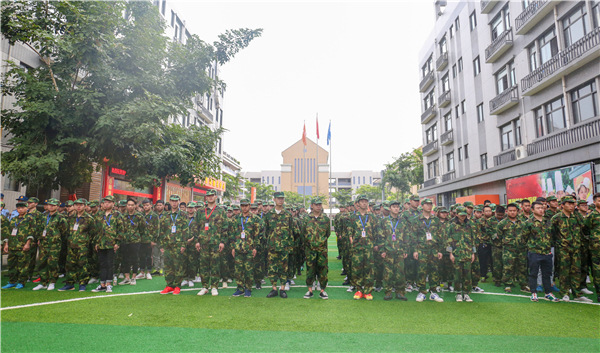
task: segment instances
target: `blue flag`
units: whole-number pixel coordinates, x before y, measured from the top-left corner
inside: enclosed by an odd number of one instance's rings
[[[331,122],[329,122],[329,125],[327,137],[327,145],[331,144],[330,143],[331,137]]]

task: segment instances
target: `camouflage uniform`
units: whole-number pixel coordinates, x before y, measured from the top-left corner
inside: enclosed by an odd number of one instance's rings
[[[238,217],[234,216],[231,220],[230,224],[228,237],[231,241],[232,246],[235,251],[235,277],[238,290],[251,290],[253,281],[254,259],[253,250],[257,250],[255,246],[260,233],[260,217],[249,212],[248,216],[243,216],[242,214]]]
[[[497,227],[498,237],[502,238],[503,252],[503,275],[502,282],[508,287],[514,287],[517,282],[522,290],[527,286],[527,271],[526,262],[527,256],[526,254],[525,243],[523,243],[521,235],[524,224],[520,219],[516,218],[514,222],[507,218],[499,222]]]
[[[417,217],[413,220],[412,235],[413,233],[411,248],[413,248],[418,255],[418,271],[417,286],[420,292],[424,294],[427,293],[426,280],[427,276],[429,280],[429,288],[432,293],[437,293],[437,287],[439,284],[439,279],[438,270],[439,262],[437,254],[442,252],[443,245],[441,243],[443,229],[439,220],[430,215],[429,220],[422,214]],[[430,240],[427,236],[427,232],[431,236]],[[408,255],[413,257],[413,254]]]
[[[114,266],[113,262],[115,256],[114,245],[119,245],[123,238],[123,220],[121,214],[113,208],[110,213],[102,212],[95,215],[96,233],[92,242],[91,243],[95,249],[97,246],[98,257],[100,264],[100,280],[106,282],[112,281],[113,277],[113,272]],[[108,196],[104,199],[108,200],[115,199],[111,196]],[[103,264],[101,263],[107,261]]]
[[[447,219],[443,221],[441,218],[437,218],[437,225],[440,229],[440,240],[441,248],[443,256],[439,263],[438,269],[439,269],[440,282],[448,282],[449,286],[454,280],[454,265],[450,259],[448,254],[445,249],[446,245],[448,241],[448,235],[447,231],[448,225],[452,223]]]
[[[266,258],[267,256],[265,236],[264,231],[265,227],[261,213],[261,216],[256,215],[257,231],[256,237],[254,240],[254,247],[257,251],[256,255],[253,259],[253,279],[256,286],[261,287],[261,281],[265,278],[266,272]]]
[[[326,288],[328,281],[328,240],[331,232],[330,221],[327,216],[322,213],[319,217],[309,216],[304,220],[304,247],[306,250],[306,262],[307,266],[306,285],[310,287],[318,276],[319,283],[322,290]]]
[[[540,267],[542,271],[542,282],[545,294],[551,293],[551,283],[550,278],[552,271],[552,256],[551,252],[552,244],[552,236],[550,232],[550,228],[546,226],[543,219],[539,220],[533,216],[525,220],[521,235],[523,243],[527,244],[528,252],[528,258],[530,263],[529,270],[529,286],[532,293],[537,293],[537,277]]]
[[[67,244],[67,257],[65,266],[66,274],[66,279],[65,283],[73,285],[78,283],[80,285],[87,285],[90,278],[88,254],[88,247],[96,231],[96,226],[94,218],[85,211],[80,217],[74,216],[68,218],[68,225],[69,233]]]
[[[466,220],[462,223],[457,216],[449,223],[447,230],[448,234],[446,251],[453,254],[454,258],[455,278],[455,288],[458,293],[461,289],[464,294],[469,294],[472,288],[471,275],[471,264],[472,256],[476,251],[474,238],[475,236],[473,223]],[[458,213],[461,213],[461,207],[458,207]]]
[[[404,240],[408,245],[406,249],[407,254],[413,254],[416,250],[414,247],[415,242],[413,238],[414,236],[412,232],[413,224],[414,219],[419,216],[418,210],[414,210],[410,208],[408,210],[403,212],[401,216],[402,217],[402,221]],[[412,256],[408,256],[405,260],[405,271],[406,279],[409,284],[414,284],[417,282],[418,274],[418,260],[415,260]]]
[[[156,213],[157,215],[158,228],[154,242],[156,243],[152,251],[152,263],[154,271],[160,273],[164,270],[164,254],[160,250],[161,246],[160,241],[163,238],[162,233],[162,222],[164,221],[164,217],[167,213],[165,210],[160,213]]]
[[[486,229],[490,238],[492,245],[492,276],[495,284],[499,286],[502,281],[503,271],[503,262],[502,258],[503,252],[503,248],[501,235],[498,232],[498,228],[497,228],[499,221],[496,216],[491,216],[486,222]]]
[[[475,255],[475,259],[472,264],[471,268],[472,274],[472,282],[473,288],[477,287],[481,276],[480,272],[481,272],[479,256],[478,251]],[[474,233],[475,235],[474,240],[476,248],[479,249],[480,244],[479,240],[481,236],[483,217],[477,219],[474,215],[470,220],[474,226]]]
[[[378,243],[382,239],[379,219],[374,213],[366,212],[363,216],[359,211],[349,217],[348,227],[348,231],[352,241],[352,284],[357,290],[365,295],[371,294],[374,283],[374,266],[373,249]]]
[[[579,289],[587,288],[586,279],[590,271],[591,264],[590,243],[589,241],[590,237],[590,233],[589,228],[585,226],[585,221],[588,215],[584,215],[577,210],[575,210],[574,215],[579,219],[580,223],[584,225],[582,228],[581,245],[580,249],[581,269],[581,274],[579,282]],[[581,202],[586,203],[585,199],[580,201]]]
[[[193,229],[192,233],[196,238],[198,244],[200,244],[200,275],[202,279],[202,284],[204,288],[217,288],[220,277],[220,262],[221,254],[219,251],[219,245],[227,240],[227,227],[228,225],[225,211],[221,208],[215,205],[212,210],[205,208],[203,215],[200,211],[192,224]],[[206,228],[208,224],[208,231]]]
[[[405,248],[404,235],[402,231],[402,218],[389,216],[385,218],[381,225],[383,243],[381,252],[385,253],[384,264],[384,280],[385,294],[389,296],[394,288],[397,294],[405,295],[406,280],[404,273],[404,264]]]
[[[156,243],[158,248],[158,241],[160,226],[160,222],[158,214],[151,210],[151,211],[144,215],[145,225],[145,231],[142,237],[142,244],[149,243]],[[153,265],[148,268],[143,267],[147,267],[146,262],[142,262],[140,267],[144,270],[144,269],[150,272],[154,266]],[[146,256],[150,256],[150,260],[146,259],[146,261],[150,261],[153,262],[153,249],[151,249],[149,253],[146,253]]]
[[[145,218],[143,214],[135,211],[133,215],[126,212],[123,216],[123,241],[121,244],[123,260],[121,272],[126,273],[137,273],[139,265],[139,253],[142,237],[145,233]]]
[[[597,295],[600,296],[600,212],[596,209],[586,217],[585,221],[585,225],[590,234],[589,243],[589,250],[591,257],[591,277],[593,278],[593,282]]]
[[[9,222],[5,216],[2,220],[3,236],[8,237],[3,240],[3,244],[8,243],[8,269],[9,283],[14,284],[19,283],[25,285],[28,279],[28,267],[30,258],[29,253],[34,250],[23,251],[23,248],[29,240],[32,245],[36,240],[35,236],[37,225],[34,219],[27,215],[14,217]],[[14,233],[16,228],[16,234]]]
[[[161,236],[160,241],[161,248],[164,249],[165,280],[167,287],[175,288],[179,287],[185,275],[184,269],[185,263],[185,258],[181,251],[182,248],[185,248],[189,236],[193,236],[188,233],[188,218],[185,213],[177,209],[175,212],[164,212],[160,226],[160,232]]]
[[[67,221],[65,217],[56,212],[52,215],[48,214],[44,222],[44,229],[39,239],[40,253],[38,264],[38,270],[41,276],[41,284],[47,287],[49,283],[56,283],[59,275],[59,263],[58,263],[62,245],[62,238],[66,239],[69,233]]]
[[[199,270],[199,254],[195,247],[195,242],[192,240],[191,242],[187,242],[187,240],[194,238],[194,229],[193,225],[196,218],[197,213],[193,214],[190,218],[190,214],[186,212],[188,228],[188,235],[186,236],[186,242],[184,254],[182,254],[182,258],[184,262],[183,266],[184,278],[188,280],[194,280]]]
[[[582,236],[581,232],[583,225],[578,218],[573,215],[567,217],[563,212],[559,212],[552,217],[550,221],[551,230],[559,264],[558,269],[560,288],[559,296],[563,297],[569,293],[570,288],[575,298],[580,297],[579,282],[581,271],[580,253],[581,241]]]
[[[225,281],[228,279],[233,279],[235,276],[235,259],[232,257],[231,252],[234,247],[232,243],[232,239],[229,238],[230,231],[230,227],[233,227],[235,223],[234,217],[231,218],[225,217],[223,229],[223,237],[222,241],[224,245],[224,248],[221,254],[220,259],[220,277]]]
[[[40,212],[36,209],[35,209],[27,213],[27,216],[32,217],[36,225],[33,231],[36,239],[35,243],[32,242],[30,250],[27,255],[28,257],[27,261],[28,263],[27,268],[28,277],[33,279],[35,277],[34,274],[36,271],[36,259],[38,251],[38,247],[37,241],[41,235],[43,230],[43,224],[45,216]]]
[[[268,253],[268,276],[273,286],[277,285],[278,279],[283,286],[288,279],[288,263],[289,255],[292,250],[294,242],[294,232],[298,231],[291,213],[284,209],[278,214],[275,207],[263,216],[263,220],[265,224],[265,241]]]

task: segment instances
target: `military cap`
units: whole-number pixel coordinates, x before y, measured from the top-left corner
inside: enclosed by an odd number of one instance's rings
[[[423,205],[427,203],[429,203],[433,204],[433,201],[432,200],[428,198],[424,198],[421,202],[421,205]]]
[[[113,195],[108,195],[106,196],[101,200],[106,201],[115,202],[115,199]]]
[[[274,198],[285,197],[285,196],[284,192],[280,191],[276,192],[274,192],[273,196]]]
[[[557,200],[556,196],[550,196],[546,198],[547,203],[548,202],[553,201],[557,201]]]
[[[404,201],[405,204],[410,202],[410,198],[405,198]]]
[[[596,206],[593,202],[589,207],[591,208],[589,209],[595,210],[596,208]]]
[[[207,189],[205,196],[211,196],[216,195],[216,190],[212,189],[208,190]]]
[[[178,201],[180,200],[180,196],[177,194],[172,194],[169,199],[171,201]]]
[[[188,207],[196,207],[197,204],[193,201],[192,201],[188,203],[187,206]]]
[[[420,212],[422,212],[423,209],[422,206],[418,206],[417,210]]]
[[[122,199],[123,200],[119,200],[118,205],[118,207],[122,207],[127,205],[128,200]],[[90,202],[87,204],[91,206],[90,207],[91,207],[92,202]]]
[[[380,210],[381,208],[381,206],[379,205],[375,205],[371,207],[374,209],[372,210]]]
[[[463,204],[462,203],[458,203],[454,205],[457,207],[463,206]]]
[[[458,215],[462,215],[467,216],[466,208],[462,206],[458,206],[460,207],[457,207],[456,211]]]
[[[388,210],[389,210],[391,205],[390,201],[386,201],[388,200],[384,201],[381,205],[382,208],[383,206],[383,209]]]
[[[583,204],[587,204],[587,201],[585,200],[581,200],[577,201],[577,203],[578,205]]]
[[[70,200],[69,199],[66,203],[66,205],[67,207],[72,206],[74,205],[74,201]]]
[[[355,202],[351,201],[347,203],[346,207],[353,207],[354,205],[354,203]]]
[[[474,208],[474,206],[472,202],[471,201],[467,201],[463,203],[463,206],[466,207]]]
[[[389,206],[391,206],[395,204],[400,205],[400,201],[398,200],[394,200],[390,201],[385,201],[388,202]],[[384,203],[385,205],[385,202]]]
[[[27,202],[30,203],[39,203],[39,199],[36,197],[32,197],[28,199]]]
[[[16,205],[16,207],[27,207],[27,203],[25,202],[17,202]]]
[[[443,213],[448,213],[448,211],[444,206],[441,206],[438,208],[438,212]]]
[[[439,211],[439,207],[437,206],[436,206],[433,208],[433,212],[436,213]]]
[[[196,207],[204,207],[205,205],[203,201],[197,201],[196,203]]]
[[[271,206],[275,206],[275,202],[272,200],[270,201],[268,201],[268,205]]]
[[[496,210],[497,205],[495,204],[490,204],[489,206],[492,210],[492,212],[495,212]]]
[[[225,201],[223,204],[227,206],[231,206],[231,202],[229,201]]]
[[[4,208],[5,207],[5,203],[2,201],[0,201],[0,206]]]
[[[561,204],[567,203],[567,202],[571,203],[575,203],[577,201],[571,196],[564,196],[561,200]]]
[[[250,206],[252,208],[256,208],[259,206],[255,203],[251,203]]]
[[[262,205],[263,203],[263,201],[259,199],[258,200],[257,198],[256,203]]]
[[[246,198],[240,200],[240,205],[248,205],[250,204],[250,200]]]
[[[450,210],[453,211],[455,210],[457,206],[455,205],[457,204],[454,204],[450,206]]]
[[[420,201],[420,197],[418,195],[414,194],[415,195],[411,195],[409,198],[410,201]]]
[[[507,204],[502,204],[500,205],[506,209],[507,208]]]
[[[361,194],[357,196],[355,200],[357,202],[361,200],[367,200],[368,202],[368,199],[366,195],[365,194]]]
[[[235,204],[231,206],[231,209],[234,210],[240,210],[240,206]]]
[[[478,206],[477,205],[474,209],[474,211],[478,212],[482,212],[483,211],[482,207]]]
[[[227,207],[227,212],[232,211],[233,211],[233,208],[231,207]]]
[[[86,204],[86,203],[85,199],[80,198],[74,201],[71,202],[74,204]]]
[[[369,202],[369,206],[375,206],[375,202],[371,201]]]
[[[54,198],[49,198],[51,199],[48,199],[46,203],[49,205],[59,205],[60,203],[60,201],[59,200]]]
[[[28,198],[26,196],[22,195],[20,196],[15,200],[18,201],[23,202],[27,202],[28,200]]]
[[[323,203],[321,199],[322,198],[316,197],[315,197],[311,200],[311,204],[321,204]]]

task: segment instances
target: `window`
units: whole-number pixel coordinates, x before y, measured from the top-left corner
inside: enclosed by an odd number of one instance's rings
[[[473,31],[476,27],[477,26],[476,13],[474,10],[473,12],[469,17],[470,26],[470,30]]]
[[[461,113],[464,114],[466,113],[466,107],[465,100],[464,100],[462,101],[461,102]]]
[[[598,110],[596,105],[597,97],[596,85],[594,81],[592,81],[577,89],[571,92],[571,96],[574,120],[575,124],[576,123],[589,119],[598,115]]]
[[[455,171],[454,170],[454,152],[451,152],[446,155],[447,163],[447,172]]]
[[[444,116],[444,121],[445,131],[447,132],[451,130],[452,130],[452,120],[451,111]]]
[[[536,138],[542,137],[544,135],[543,112],[542,107],[535,109],[534,114],[535,120]]]
[[[501,139],[501,150],[504,151],[510,149],[514,147],[513,140],[513,133],[512,122],[500,127]]]
[[[162,3],[162,5],[161,12],[164,17],[166,10],[166,0],[163,0]]]
[[[457,119],[458,119],[460,115],[459,112],[459,105],[456,105],[455,110],[455,114]]]
[[[372,184],[372,178],[370,175],[370,179],[368,180],[370,180],[370,184]]]
[[[455,24],[456,31],[458,31],[460,27],[460,24],[459,17],[457,17],[454,22]]]
[[[482,103],[477,106],[477,114],[478,122],[482,122],[484,119],[483,103]]]
[[[450,90],[449,83],[449,79],[448,72],[447,74],[443,76],[441,80],[442,82],[442,92],[446,92]]]
[[[499,35],[503,33],[505,29],[504,24],[505,24],[502,15],[502,10],[492,21],[490,25],[491,27],[491,38],[493,42]]]
[[[365,184],[365,177],[363,175],[363,184]]]
[[[457,74],[457,66],[455,63],[452,68],[453,76],[453,78],[456,78]]]
[[[558,53],[558,46],[554,28],[553,28],[547,32],[543,35],[542,35],[538,41],[540,50],[540,65],[543,65],[545,63]]]
[[[447,47],[446,36],[445,36],[440,40],[439,45],[440,56],[446,53],[447,53]]]
[[[499,71],[495,76],[496,81],[497,95],[503,92],[509,88],[516,85],[516,79],[515,70],[511,61],[506,66]]]
[[[529,47],[528,46],[529,60],[529,64],[530,72],[531,72],[537,69],[538,65],[537,64],[537,55],[536,48],[535,44],[534,44]]]
[[[437,124],[435,124],[426,130],[426,144],[433,142],[433,141],[437,140]]]
[[[274,184],[274,176],[272,176],[271,179],[271,184]]]
[[[563,97],[561,97],[545,105],[546,123],[547,132],[550,133],[562,129],[566,127],[566,123],[564,111],[564,101]]]
[[[20,185],[7,174],[4,178],[4,181],[3,190],[10,191],[18,191]]]
[[[474,76],[477,76],[481,71],[479,56],[478,56],[473,60],[473,64]]]
[[[458,60],[458,72],[462,72],[463,68],[463,63],[462,58],[461,56]]]
[[[468,149],[468,144],[464,145],[464,151],[465,159],[468,159],[469,158]]]
[[[581,6],[566,18],[563,21],[564,34],[565,42],[565,47],[567,47],[578,41],[579,39],[583,38],[588,31],[589,31],[587,21],[587,12],[586,7],[584,2]]]
[[[522,145],[521,132],[521,121],[522,120],[518,119],[514,121],[515,127],[515,146],[519,146]]]
[[[434,95],[435,95],[434,91],[436,90],[432,89],[425,97],[423,100],[424,104],[424,111],[425,111],[435,104],[435,99]]]
[[[488,169],[487,158],[487,153],[480,155],[480,158],[481,170],[486,170]]]
[[[522,3],[523,10],[524,10],[530,5],[532,1],[530,0],[523,0]]]
[[[429,58],[423,66],[422,69],[423,78],[427,76],[432,70],[433,65],[432,56],[429,57]]]
[[[449,30],[450,39],[451,38],[453,38],[454,33],[454,29],[453,25],[450,25]]]
[[[281,178],[279,175],[278,180],[278,184],[281,184]]]
[[[356,184],[356,181],[354,176],[353,179],[353,184]]]
[[[437,177],[439,174],[439,163],[437,159],[436,160],[431,162],[427,164],[427,173],[428,179],[431,179]]]
[[[265,184],[265,178],[263,175],[262,180],[262,184]]]
[[[598,1],[594,1],[596,2],[592,2],[592,10],[593,24],[594,28],[595,28],[600,26],[600,2]]]
[[[464,158],[463,148],[461,147],[459,147],[458,150],[458,161],[462,161]]]

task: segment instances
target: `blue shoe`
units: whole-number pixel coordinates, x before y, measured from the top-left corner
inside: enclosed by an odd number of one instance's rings
[[[238,289],[237,289],[233,295],[234,297],[238,297],[242,295],[243,294],[245,293],[242,290]]]
[[[552,291],[555,292],[560,292],[560,288],[559,290],[554,284],[551,288]]]
[[[536,289],[537,292],[543,292],[543,287],[540,285],[538,285]]]
[[[248,298],[251,297],[251,290],[247,289],[245,291],[244,297]]]
[[[15,288],[16,289],[20,289],[24,288],[24,285],[20,283],[18,283]]]
[[[13,284],[9,283],[8,284],[2,287],[2,289],[9,289],[17,286],[15,285],[17,284]]]
[[[66,284],[66,285],[59,289],[58,290],[58,291],[62,291],[73,290],[74,288],[74,286],[70,284]]]
[[[86,291],[86,285],[79,285],[79,291],[82,292]]]

